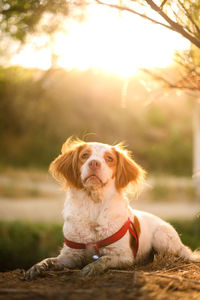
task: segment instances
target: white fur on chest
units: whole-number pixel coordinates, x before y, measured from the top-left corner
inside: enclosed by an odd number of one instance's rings
[[[63,232],[65,237],[70,240],[76,242],[81,243],[85,243],[94,242],[105,238],[111,235],[121,228],[122,225],[124,224],[128,217],[128,204],[126,200],[122,196],[122,195],[114,192],[109,195],[105,195],[101,202],[95,203],[83,190],[68,189],[63,212],[64,221]]]

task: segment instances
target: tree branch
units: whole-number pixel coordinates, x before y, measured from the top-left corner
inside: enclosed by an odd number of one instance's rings
[[[160,7],[162,10],[164,6],[168,0],[164,0],[161,4]]]
[[[196,23],[189,12],[188,11],[184,5],[180,0],[178,0],[178,2],[184,11],[187,17],[194,26],[195,28],[198,33],[199,34],[200,34],[200,30]]]
[[[179,89],[186,90],[199,91],[200,89],[200,85],[199,76],[194,72],[196,71],[191,71],[189,72],[179,80],[174,83],[173,83],[169,81],[165,78],[157,74],[150,70],[143,68],[139,69],[149,75],[156,80],[159,81],[163,82],[167,88]]]
[[[168,25],[155,20],[149,17],[144,14],[138,12],[128,7],[124,6],[123,6],[112,4],[105,3],[100,1],[101,0],[96,0],[97,3],[101,5],[104,5],[110,7],[115,8],[122,11],[127,11],[131,13],[135,14],[141,17],[150,21],[155,24],[160,25],[167,28],[168,29],[175,31],[174,30],[172,27]]]
[[[156,11],[169,25],[156,21],[156,20],[149,17],[144,14],[138,12],[128,7],[124,6],[106,3],[99,0],[95,1],[99,4],[104,5],[124,11],[128,11],[129,12],[137,15],[152,22],[152,23],[160,25],[166,28],[176,32],[180,34],[187,39],[193,44],[199,48],[200,48],[200,39],[195,37],[193,33],[188,32],[184,26],[172,20],[162,9],[165,4],[167,0],[162,2],[161,6],[156,5],[152,0],[145,0],[146,3],[150,6],[152,10]]]
[[[181,23],[181,16],[180,16],[172,9],[171,9],[173,13],[174,17],[175,15],[176,21]],[[187,30],[187,32],[189,32],[192,36],[193,32],[192,31],[188,26],[184,25],[185,26],[182,25],[185,30]]]
[[[163,77],[149,70],[144,68],[141,68],[139,69],[152,77],[156,80],[161,81],[164,83],[165,83],[166,87],[174,88],[178,88],[175,82],[175,84],[174,84]]]
[[[198,39],[194,36],[193,35],[188,33],[184,28],[184,27],[176,22],[175,22],[158,6],[151,0],[145,0],[149,6],[161,16],[170,26],[173,30],[179,33],[190,41],[199,48],[200,48],[200,39]]]

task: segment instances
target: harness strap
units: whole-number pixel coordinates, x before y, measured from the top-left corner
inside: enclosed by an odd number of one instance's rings
[[[86,243],[80,243],[74,242],[69,240],[64,237],[65,244],[69,247],[75,249],[85,249],[90,246],[94,247],[97,255],[100,256],[99,249],[100,248],[107,246],[121,239],[127,232],[129,229],[130,234],[133,236],[136,241],[136,246],[133,250],[133,254],[135,258],[136,257],[139,246],[138,234],[133,222],[132,222],[129,217],[128,219],[125,223],[117,232],[110,236],[102,240],[96,242]]]
[[[136,242],[136,247],[133,248],[133,254],[135,259],[138,251],[139,245],[139,241],[137,231],[133,222],[130,221],[130,224],[131,226],[129,226],[129,231],[131,235],[135,238]],[[132,228],[130,227],[132,226]]]

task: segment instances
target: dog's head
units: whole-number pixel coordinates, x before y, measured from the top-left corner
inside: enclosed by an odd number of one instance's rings
[[[70,137],[64,144],[62,148],[62,154],[57,157],[50,165],[50,171],[56,180],[65,182],[65,187],[72,186],[78,189],[99,189],[103,188],[114,180],[116,189],[118,192],[127,187],[130,182],[136,184],[144,177],[144,170],[131,158],[130,154],[119,145],[113,146],[100,143],[89,143],[79,140],[74,140]]]

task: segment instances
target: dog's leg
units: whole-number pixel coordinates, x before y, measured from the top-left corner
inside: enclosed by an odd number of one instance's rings
[[[61,264],[59,264],[57,259],[56,257],[54,258],[49,258],[45,259],[38,263],[34,265],[27,271],[26,272],[24,278],[26,280],[31,280],[41,275],[46,271],[51,270],[61,270],[65,267]]]
[[[25,272],[24,279],[27,280],[31,280],[43,274],[45,271],[52,270],[59,271],[57,270],[70,269],[82,266],[82,253],[79,249],[79,251],[73,250],[75,249],[70,249],[64,246],[59,256],[53,258],[49,258],[45,259],[38,263],[32,266],[29,270]]]
[[[186,246],[182,243],[178,234],[176,231],[170,224],[166,223],[166,225],[164,224],[159,226],[155,231],[153,235],[152,245],[155,252],[163,254],[163,255],[168,254],[173,254],[183,258],[187,260],[191,260],[192,256],[192,251]]]
[[[111,268],[121,267],[125,267],[129,266],[133,264],[133,257],[131,256],[128,258],[126,258],[122,259],[122,256],[118,255],[113,255],[111,256],[108,255],[100,257],[97,261],[96,261],[89,264],[84,267],[81,272],[81,275],[86,276],[91,276],[101,274],[108,269]]]

